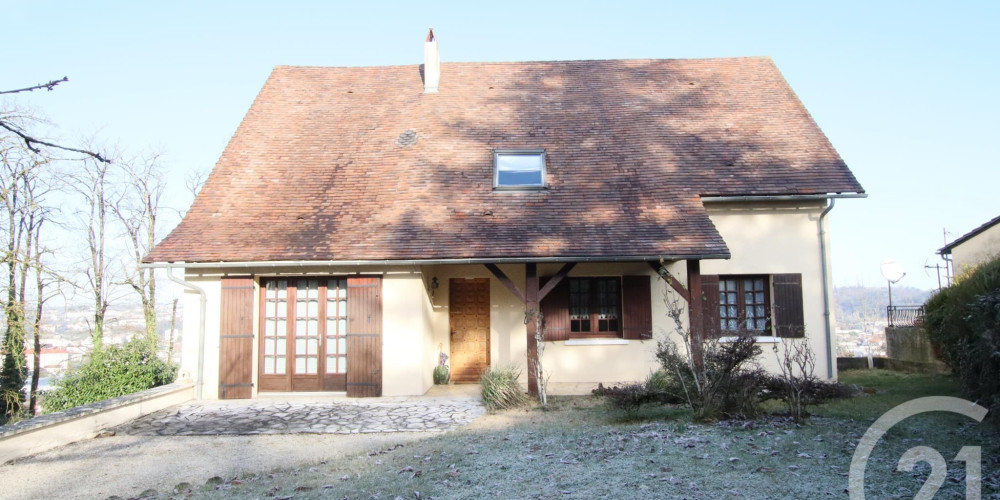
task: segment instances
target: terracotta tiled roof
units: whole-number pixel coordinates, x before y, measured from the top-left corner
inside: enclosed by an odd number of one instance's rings
[[[619,60],[507,63],[442,63],[439,94],[423,94],[419,66],[334,68],[277,66],[264,86],[183,221],[145,260],[203,262],[227,261],[689,256],[729,256],[727,247],[699,201],[702,195],[771,195],[863,192],[861,187],[768,57],[696,60]],[[526,193],[494,192],[492,149],[545,148],[549,190]]]

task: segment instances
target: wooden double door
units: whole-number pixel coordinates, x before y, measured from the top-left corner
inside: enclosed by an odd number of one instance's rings
[[[258,376],[259,391],[346,391],[349,396],[381,396],[381,279],[377,277],[303,277],[299,278],[267,278],[260,281],[260,294]],[[252,290],[253,281],[248,279],[240,283],[223,282],[223,328],[220,349],[220,398],[243,398],[250,397],[249,384],[252,343],[247,326],[242,325],[239,332],[227,333],[225,325],[227,316],[243,317],[248,308],[244,301],[253,294],[242,293],[248,284]],[[227,300],[227,285],[232,289]]]
[[[479,383],[482,372],[489,367],[490,353],[490,279],[481,279],[451,279],[449,283],[449,311],[451,366],[451,379],[456,383]]]

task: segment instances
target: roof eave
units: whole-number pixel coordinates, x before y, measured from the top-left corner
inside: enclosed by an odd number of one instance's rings
[[[440,265],[526,263],[612,262],[633,262],[730,259],[732,255],[728,252],[722,253],[696,254],[670,254],[646,256],[594,256],[536,257],[492,258],[426,259],[413,259],[355,260],[305,260],[283,261],[219,261],[211,262],[203,261],[197,262],[175,261],[152,262],[140,264],[140,268],[189,268],[193,269],[256,268],[332,267],[397,266]]]

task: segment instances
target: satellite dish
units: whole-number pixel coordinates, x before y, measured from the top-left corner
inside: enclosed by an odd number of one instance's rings
[[[885,259],[880,266],[882,276],[888,281],[894,283],[902,279],[905,275],[903,268],[898,262],[893,259]]]

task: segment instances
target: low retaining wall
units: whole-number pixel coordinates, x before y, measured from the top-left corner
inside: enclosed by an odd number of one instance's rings
[[[869,369],[868,361],[868,357],[837,357],[837,371],[863,369]],[[888,362],[887,358],[881,357],[872,357],[872,368],[879,369],[888,369]]]
[[[188,383],[175,383],[124,396],[82,406],[61,412],[41,416],[0,427],[0,464],[22,457],[34,454],[77,441],[93,438],[101,431],[168,407],[186,402],[194,398],[193,384]]]
[[[909,371],[927,373],[949,373],[949,369],[938,357],[925,329],[921,326],[910,326],[906,327],[889,327],[885,329],[887,352],[890,362],[890,369],[901,371]]]

